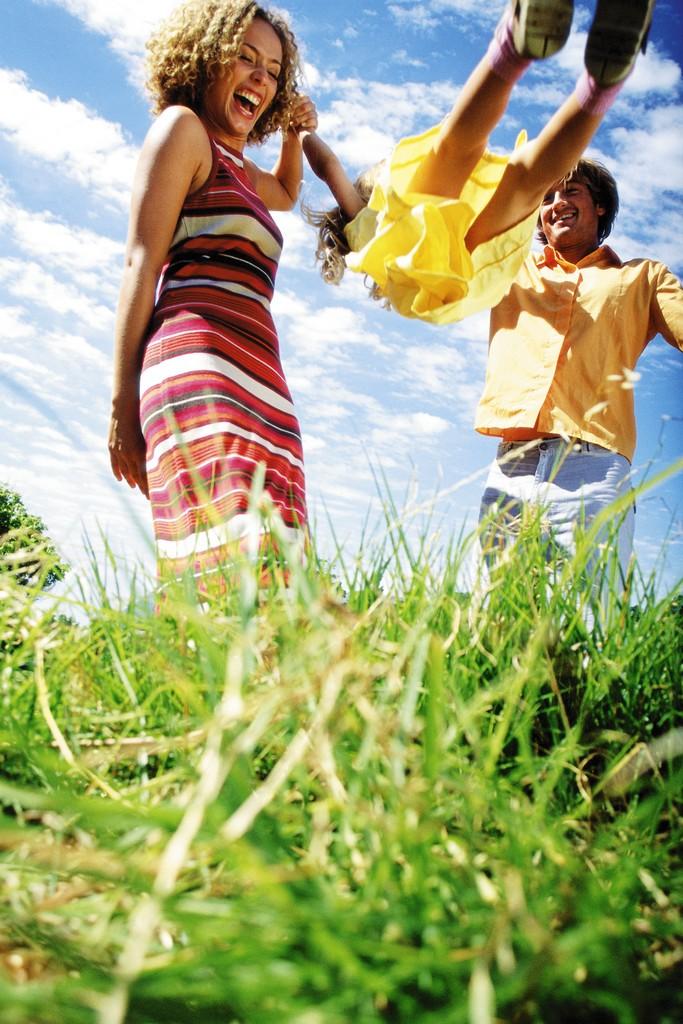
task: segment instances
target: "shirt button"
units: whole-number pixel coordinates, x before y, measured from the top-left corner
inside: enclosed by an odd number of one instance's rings
[[[545,442],[541,442],[541,443],[539,447],[541,451],[547,451],[549,445]]]

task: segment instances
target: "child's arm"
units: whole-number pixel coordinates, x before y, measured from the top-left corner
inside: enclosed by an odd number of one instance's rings
[[[345,216],[351,221],[366,205],[345,171],[339,159],[333,151],[315,132],[311,131],[303,135],[302,145],[305,156],[314,174],[326,183],[332,194]]]

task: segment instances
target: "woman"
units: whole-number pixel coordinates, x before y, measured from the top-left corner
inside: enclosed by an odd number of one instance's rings
[[[161,577],[177,577],[189,569],[205,584],[239,550],[259,550],[263,532],[262,519],[250,498],[255,475],[280,518],[286,535],[295,539],[306,525],[302,440],[280,361],[277,335],[269,308],[282,238],[268,210],[290,210],[296,201],[302,176],[302,153],[297,131],[317,126],[311,101],[296,96],[295,83],[299,65],[295,40],[283,20],[248,0],[187,0],[170,17],[148,43],[148,85],[158,115],[143,144],[134,181],[125,265],[117,314],[109,449],[114,476],[141,490],[151,501]],[[281,152],[272,172],[263,171],[242,155],[246,144],[261,141],[277,130],[283,130]]]

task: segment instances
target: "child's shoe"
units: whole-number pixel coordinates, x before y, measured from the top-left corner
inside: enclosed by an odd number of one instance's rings
[[[569,36],[573,13],[573,0],[515,0],[512,5],[512,36],[514,47],[520,56],[530,59],[541,59],[551,56],[561,49]]]
[[[632,69],[639,51],[644,53],[656,0],[598,0],[593,22],[588,35],[585,53],[585,65],[588,72],[601,87],[614,85],[624,80]]]

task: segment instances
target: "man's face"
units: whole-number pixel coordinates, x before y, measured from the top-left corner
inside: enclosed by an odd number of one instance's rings
[[[599,218],[605,211],[603,207],[596,205],[587,186],[581,181],[570,181],[564,185],[558,184],[551,187],[544,197],[540,210],[541,227],[549,244],[560,253],[566,249],[583,251],[587,254],[598,247],[598,232]]]

